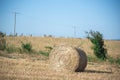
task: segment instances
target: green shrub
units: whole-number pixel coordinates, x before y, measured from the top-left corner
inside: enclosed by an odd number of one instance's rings
[[[23,50],[26,52],[31,52],[32,51],[32,47],[31,43],[23,43],[22,41],[22,45],[21,45]]]
[[[91,31],[86,33],[88,34],[87,37],[93,44],[93,47],[92,48],[94,51],[95,56],[102,60],[106,60],[107,56],[106,57],[107,51],[108,50],[104,48],[104,42],[103,37],[101,33],[97,31]]]
[[[4,33],[0,32],[0,50],[5,50],[6,48],[6,41],[4,37],[6,35]]]
[[[4,38],[0,38],[0,50],[5,50],[6,48],[6,40]]]
[[[0,37],[5,37],[6,35],[6,34],[0,31]]]

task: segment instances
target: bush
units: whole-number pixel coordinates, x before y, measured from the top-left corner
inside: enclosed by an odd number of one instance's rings
[[[32,47],[31,43],[23,43],[22,41],[22,49],[26,52],[31,52],[32,51]]]
[[[5,50],[6,48],[6,40],[4,38],[0,38],[0,50]]]
[[[6,34],[0,31],[0,37],[5,37],[6,35]]]
[[[99,59],[106,60],[107,56],[106,57],[107,51],[108,50],[104,48],[104,42],[103,37],[101,33],[97,31],[91,31],[86,33],[88,34],[87,37],[93,44],[93,47],[92,48],[94,51],[95,56],[99,58]]]
[[[6,41],[4,37],[6,35],[4,33],[0,32],[0,50],[5,50],[6,48]]]

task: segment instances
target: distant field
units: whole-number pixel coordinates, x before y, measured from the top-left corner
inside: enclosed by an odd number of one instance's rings
[[[91,43],[88,39],[84,39],[72,38],[60,38],[44,37],[6,37],[7,43],[10,45],[11,44],[17,47],[21,47],[21,41],[25,43],[30,42],[32,44],[33,48],[34,49],[38,51],[41,50],[45,50],[45,47],[48,46],[54,47],[59,45],[61,44],[65,44],[71,46],[79,47],[85,51],[87,53],[85,54],[92,55],[93,55],[93,52],[91,48],[92,44]],[[105,47],[106,47],[108,51],[108,55],[112,57],[120,57],[120,41],[110,40],[105,40]]]
[[[120,80],[120,66],[116,64],[111,64],[106,61],[107,62],[88,62],[85,72],[78,72],[66,73],[54,72],[49,69],[49,58],[45,56],[39,54],[33,54],[15,53],[8,53],[5,51],[0,51],[0,80]],[[94,56],[93,52],[91,49],[92,44],[91,43],[89,40],[85,39],[66,38],[61,38],[43,37],[6,37],[6,40],[8,45],[12,45],[16,47],[21,47],[21,41],[25,43],[26,42],[30,42],[32,45],[33,49],[37,51],[41,50],[45,51],[46,50],[45,47],[48,46],[54,47],[59,45],[62,44],[79,47],[85,51],[87,55]],[[105,40],[105,44],[108,51],[108,55],[114,58],[116,58],[120,57],[120,41]]]

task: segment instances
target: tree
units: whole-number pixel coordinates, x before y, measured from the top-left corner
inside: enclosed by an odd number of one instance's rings
[[[103,36],[100,32],[96,31],[92,31],[92,30],[89,32],[87,32],[87,38],[93,43],[93,47],[92,48],[94,51],[95,56],[100,59],[105,60],[106,60],[107,56],[106,57],[107,51],[108,50],[104,48],[104,43]]]

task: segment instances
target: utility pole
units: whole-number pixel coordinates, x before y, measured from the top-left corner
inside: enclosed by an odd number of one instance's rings
[[[16,34],[16,14],[20,14],[17,12],[13,12],[14,16],[14,37]]]

